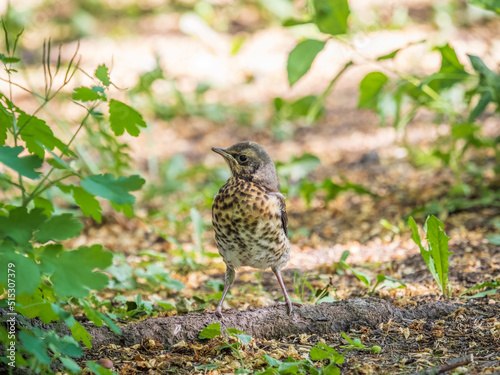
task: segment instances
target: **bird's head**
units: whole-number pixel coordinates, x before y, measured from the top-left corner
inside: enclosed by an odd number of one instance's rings
[[[250,180],[263,186],[270,191],[278,191],[278,181],[276,173],[276,169],[274,164],[262,146],[252,142],[243,142],[232,145],[228,148],[213,147],[211,150],[223,156],[230,168],[232,175],[236,177],[241,177]]]

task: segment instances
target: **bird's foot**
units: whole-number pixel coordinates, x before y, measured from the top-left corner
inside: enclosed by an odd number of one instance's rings
[[[224,317],[223,316],[223,313],[231,312],[234,310],[232,309],[221,309],[217,308],[214,312],[214,310],[204,310],[205,313],[215,314],[216,315],[220,318]]]
[[[293,309],[293,307],[291,306],[301,307],[304,305],[299,303],[288,301],[290,302],[280,302],[276,303],[276,306],[280,306],[284,305],[287,306],[288,313],[290,316]]]

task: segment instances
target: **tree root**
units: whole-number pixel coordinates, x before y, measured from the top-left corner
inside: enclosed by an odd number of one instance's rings
[[[285,306],[276,306],[224,313],[223,318],[218,318],[214,313],[197,313],[180,316],[147,319],[143,321],[121,326],[122,335],[116,335],[107,327],[96,327],[90,323],[84,323],[85,327],[93,338],[92,345],[95,348],[105,345],[114,344],[125,346],[131,346],[139,343],[146,337],[155,339],[163,343],[167,348],[181,341],[194,342],[198,339],[199,332],[205,327],[214,322],[220,322],[222,331],[228,328],[236,328],[256,338],[277,339],[291,335],[308,334],[322,335],[342,331],[346,331],[355,324],[371,327],[375,327],[390,320],[397,322],[411,321],[416,319],[433,320],[444,317],[461,306],[444,300],[421,305],[411,310],[397,308],[384,300],[372,298],[366,299],[349,299],[332,303],[325,303],[315,306],[308,305],[294,309],[291,315],[287,314]]]

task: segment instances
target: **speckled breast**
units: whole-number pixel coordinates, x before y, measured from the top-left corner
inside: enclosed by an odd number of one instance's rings
[[[215,232],[215,237],[219,252],[228,266],[234,268],[242,266],[249,266],[262,269],[269,267],[281,267],[288,261],[289,257],[290,244],[285,232],[281,218],[281,207],[278,197],[273,193],[267,192],[261,185],[241,179],[231,177],[228,181],[220,190],[214,200],[212,211],[212,219]]]

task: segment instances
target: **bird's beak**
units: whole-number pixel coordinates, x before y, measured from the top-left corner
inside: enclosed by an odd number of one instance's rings
[[[212,147],[211,150],[219,154],[225,158],[226,159],[231,159],[233,158],[232,155],[227,152],[226,149],[218,147]]]

